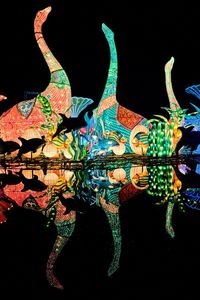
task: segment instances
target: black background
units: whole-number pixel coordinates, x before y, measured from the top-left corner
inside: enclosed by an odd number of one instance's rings
[[[2,111],[23,99],[24,91],[34,91],[39,92],[45,89],[49,80],[49,72],[34,38],[33,29],[33,21],[37,11],[51,4],[53,9],[43,27],[43,34],[50,48],[69,76],[73,96],[91,97],[98,104],[105,84],[109,62],[109,48],[100,27],[103,22],[114,30],[119,62],[119,69],[117,95],[118,101],[123,105],[149,118],[155,113],[163,113],[161,107],[168,106],[164,80],[164,64],[174,55],[175,61],[172,76],[175,93],[182,107],[187,108],[190,101],[197,104],[198,100],[184,93],[185,88],[191,85],[200,83],[199,12],[196,5],[175,5],[169,2],[153,3],[124,2],[92,3],[58,0],[56,1],[21,1],[0,3],[0,30],[1,34],[0,53],[0,93],[6,95],[9,101],[0,103]],[[38,214],[18,207],[9,213],[9,220],[0,227],[1,235],[0,253],[1,257],[1,289],[8,295],[13,294],[17,296],[25,295],[28,300],[40,295],[50,299],[68,299],[75,297],[111,298],[142,299],[147,296],[162,299],[166,296],[174,296],[178,299],[183,295],[189,294],[188,299],[194,299],[192,294],[198,292],[199,250],[199,236],[200,220],[198,212],[187,211],[184,215],[176,209],[173,217],[176,234],[175,240],[171,240],[164,231],[165,207],[153,205],[153,201],[144,194],[136,199],[131,200],[120,209],[123,244],[120,270],[109,280],[105,275],[112,256],[112,242],[108,224],[101,210],[94,207],[85,214],[79,214],[75,233],[60,256],[56,265],[56,273],[66,289],[62,292],[50,288],[45,277],[45,264],[55,238],[55,227],[45,230],[45,218]]]

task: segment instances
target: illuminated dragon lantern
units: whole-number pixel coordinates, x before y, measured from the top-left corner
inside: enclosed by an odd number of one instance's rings
[[[167,110],[169,114],[169,120],[163,116],[148,120],[142,116],[126,108],[119,104],[116,98],[116,93],[118,69],[117,55],[113,32],[103,23],[102,28],[110,48],[110,63],[107,80],[103,94],[98,105],[92,112],[92,117],[88,116],[87,111],[84,115],[84,120],[86,125],[81,128],[63,127],[63,115],[69,124],[82,113],[90,109],[90,105],[95,103],[92,99],[80,97],[72,97],[70,84],[67,75],[48,47],[42,34],[42,26],[51,10],[51,7],[47,7],[36,14],[34,25],[35,38],[49,68],[50,74],[50,80],[49,84],[45,90],[32,99],[19,102],[9,110],[3,113],[0,117],[0,139],[1,149],[10,141],[15,142],[19,146],[17,150],[27,148],[27,151],[21,150],[20,157],[32,158],[39,157],[64,158],[78,160],[85,158],[92,158],[97,156],[110,154],[121,155],[128,153],[151,156],[170,156],[174,153],[177,144],[181,137],[182,133],[179,127],[183,125],[187,110],[181,109],[174,95],[171,80],[171,72],[174,61],[172,57],[165,67],[166,83],[167,94],[169,98],[170,108]],[[10,155],[16,157],[16,147]],[[31,148],[31,142],[37,144]],[[3,151],[0,153],[9,154],[9,152]],[[2,95],[1,100],[7,98]],[[27,147],[28,142],[30,147]]]

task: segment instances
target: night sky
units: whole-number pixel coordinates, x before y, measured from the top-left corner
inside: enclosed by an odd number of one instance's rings
[[[51,1],[27,0],[25,5],[22,0],[11,2],[0,3],[0,30],[1,34],[0,47],[1,68],[0,77],[0,94],[6,95],[9,99],[0,103],[0,112],[24,99],[24,91],[42,92],[49,83],[49,73],[46,64],[34,38],[33,27],[34,18],[37,11],[51,5],[52,10],[43,28],[43,35],[50,48],[67,73],[72,87],[72,95],[92,98],[98,104],[103,91],[110,59],[108,45],[100,26],[103,22],[114,31],[119,63],[117,98],[120,104],[148,118],[155,114],[164,113],[161,107],[169,105],[165,88],[164,65],[173,55],[175,59],[172,77],[175,94],[181,106],[186,109],[191,101],[198,105],[198,100],[185,93],[185,88],[191,85],[200,83],[200,73],[199,12],[196,6],[185,7],[183,3],[178,7],[173,6],[168,0],[158,5],[152,1],[147,4],[122,1],[118,3],[113,2],[88,4],[87,2],[66,1],[62,0]],[[126,204],[121,210],[123,241],[121,268],[112,279],[107,279],[106,273],[112,254],[112,243],[108,225],[105,217],[99,208],[93,208],[86,214],[80,214],[76,231],[70,242],[61,255],[56,268],[58,274],[66,288],[63,293],[49,287],[45,277],[45,264],[55,237],[55,228],[45,229],[45,218],[36,213],[18,208],[10,212],[10,221],[0,227],[2,245],[0,252],[2,262],[0,288],[9,294],[13,292],[18,296],[25,295],[31,300],[33,296],[46,295],[46,299],[72,299],[72,297],[91,296],[95,299],[107,299],[111,295],[110,299],[141,299],[145,296],[163,299],[163,295],[177,295],[177,300],[184,291],[191,295],[188,299],[192,299],[192,291],[197,291],[199,264],[199,255],[200,245],[199,240],[200,216],[198,212],[183,215],[177,210],[175,214],[177,238],[174,243],[164,232],[165,207],[154,206],[151,201],[144,195]],[[177,291],[171,293],[172,288]]]

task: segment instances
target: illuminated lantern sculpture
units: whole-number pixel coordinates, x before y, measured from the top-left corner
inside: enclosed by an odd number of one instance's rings
[[[122,168],[118,168],[114,170],[113,173],[113,177],[118,181],[122,181],[126,180],[127,182],[126,175],[126,171]]]
[[[50,142],[46,144],[43,149],[43,153],[45,157],[52,158],[58,157],[58,151],[57,147],[52,143]]]
[[[186,126],[186,123],[194,117],[194,115],[186,114],[186,110],[181,108],[174,94],[171,79],[171,73],[174,62],[173,56],[165,65],[165,78],[166,88],[169,100],[169,108],[165,108],[169,114],[169,119],[163,116],[156,116],[152,119],[148,120],[143,116],[126,108],[118,103],[116,96],[118,69],[118,65],[117,52],[114,37],[114,33],[104,24],[102,24],[102,29],[108,43],[110,51],[110,62],[107,79],[103,93],[98,105],[93,111],[92,118],[86,112],[83,117],[85,123],[87,124],[85,128],[78,128],[74,118],[78,118],[94,101],[89,98],[71,96],[71,87],[66,73],[60,64],[53,55],[45,41],[42,32],[42,27],[48,16],[51,10],[51,6],[37,12],[34,22],[34,31],[36,40],[49,69],[50,75],[50,81],[45,90],[39,93],[32,99],[21,101],[0,116],[0,137],[3,142],[11,140],[15,142],[19,142],[19,138],[33,139],[34,137],[40,138],[43,136],[45,141],[44,150],[40,148],[30,153],[24,153],[23,157],[28,158],[43,157],[52,158],[56,157],[74,160],[79,160],[101,156],[112,155],[118,156],[126,154],[133,154],[142,156],[157,157],[170,157],[176,154],[176,147],[182,136],[181,127]],[[188,89],[193,94],[197,95],[199,90],[197,85]],[[199,110],[195,117],[199,123]],[[5,100],[6,96],[0,95],[0,100]],[[67,122],[68,126],[64,126],[64,120]],[[195,125],[197,129],[199,125]]]
[[[43,180],[46,185],[49,186],[54,186],[58,180],[59,178],[57,174],[53,172],[49,172],[49,173],[45,175]]]
[[[137,167],[138,166],[133,166],[130,170],[130,175],[131,181],[134,187],[140,190],[144,190],[148,188],[149,185],[148,180],[148,172],[146,167],[145,166],[141,166]]]
[[[70,106],[71,91],[68,79],[61,65],[57,61],[49,49],[42,35],[42,26],[52,8],[48,7],[45,9],[38,12],[35,18],[34,25],[35,37],[48,66],[51,74],[50,82],[47,88],[40,94],[32,99],[20,102],[12,108],[6,113],[3,114],[0,120],[1,124],[1,135],[4,141],[10,138],[14,141],[17,141],[17,138],[23,135],[24,130],[34,127],[37,128],[41,135],[46,134],[46,131],[42,127],[42,125],[48,123],[47,118],[51,119],[52,123],[56,123],[57,119],[56,114],[52,114],[52,110],[56,113],[65,112],[66,108]]]
[[[9,110],[0,116],[0,122],[1,126],[0,137],[5,141],[10,140],[18,142],[18,137],[23,137],[24,131],[29,130],[29,128],[36,128],[40,136],[44,135],[48,141],[50,136],[54,133],[61,118],[60,119],[59,113],[63,113],[68,117],[70,117],[70,108],[72,103],[71,90],[70,84],[67,75],[48,47],[42,35],[42,26],[51,10],[51,7],[47,7],[37,13],[34,22],[34,31],[36,40],[50,71],[50,80],[49,84],[45,90],[32,99],[18,102],[18,104],[14,106]],[[79,103],[79,112],[93,101],[86,98],[86,100],[81,97],[81,102],[79,97],[75,97],[73,104]],[[1,99],[6,99],[6,96],[1,96]]]
[[[34,178],[33,177],[35,174],[38,178],[38,180],[43,181],[44,181],[44,174],[43,170],[39,169],[40,170],[34,170],[24,169],[22,172],[23,175],[28,179]]]

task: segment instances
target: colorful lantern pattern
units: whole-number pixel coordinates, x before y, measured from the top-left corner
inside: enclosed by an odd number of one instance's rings
[[[191,132],[199,133],[199,108],[193,105],[195,112],[188,114],[186,109],[182,109],[174,95],[171,79],[171,73],[175,58],[170,59],[165,66],[166,91],[168,95],[170,108],[165,108],[169,115],[169,119],[158,114],[149,120],[135,112],[129,110],[118,103],[116,96],[118,69],[117,53],[113,33],[104,23],[102,28],[110,49],[110,64],[105,89],[98,105],[92,112],[92,118],[87,113],[83,116],[87,126],[69,130],[65,125],[58,134],[57,130],[62,127],[62,113],[69,123],[93,103],[93,99],[71,96],[71,88],[67,75],[46,44],[42,32],[42,26],[51,10],[48,6],[47,8],[37,13],[34,23],[35,38],[47,64],[51,75],[49,84],[43,92],[39,93],[32,99],[22,101],[0,116],[0,153],[4,161],[19,162],[19,166],[11,169],[6,167],[0,170],[0,222],[5,222],[7,217],[6,213],[14,204],[40,212],[47,217],[47,227],[54,223],[57,230],[57,237],[47,263],[47,277],[51,285],[59,288],[63,287],[53,273],[54,264],[60,252],[73,233],[76,219],[76,210],[73,206],[73,201],[83,202],[89,205],[97,205],[101,207],[107,216],[113,235],[114,255],[108,270],[108,275],[112,275],[119,267],[122,240],[119,213],[119,209],[125,202],[146,191],[149,195],[159,198],[158,204],[167,204],[165,229],[172,238],[176,235],[172,225],[173,208],[177,204],[182,211],[187,207],[199,210],[199,188],[186,189],[182,192],[182,183],[176,174],[172,165],[156,166],[134,166],[126,162],[125,166],[107,169],[91,169],[86,172],[77,170],[55,169],[48,170],[45,164],[54,160],[84,162],[81,167],[86,166],[89,161],[101,158],[106,159],[110,156],[122,156],[128,154],[142,157],[146,156],[150,158],[171,157],[176,154],[199,154],[199,140],[197,140],[194,147],[190,150],[190,140],[177,152],[177,145],[183,138],[185,129],[192,127]],[[30,171],[25,168],[20,168],[20,163],[24,161],[33,160],[38,169]],[[199,86],[193,86],[185,90],[199,97]],[[44,162],[43,168],[36,163],[38,159]],[[199,177],[199,163],[197,163],[196,172]],[[178,170],[185,169],[182,164]],[[7,98],[0,95],[0,100]]]
[[[37,211],[46,216],[47,220],[46,224],[47,228],[54,223],[57,229],[57,236],[51,253],[47,262],[47,277],[51,285],[59,288],[63,288],[61,284],[55,276],[53,272],[53,268],[57,258],[62,249],[73,233],[76,219],[76,214],[80,207],[85,208],[85,212],[92,205],[100,206],[106,214],[113,236],[114,250],[113,257],[108,270],[109,277],[119,268],[122,242],[121,237],[121,229],[119,211],[120,206],[140,195],[145,192],[151,197],[156,205],[166,205],[166,219],[165,228],[167,233],[173,238],[175,237],[175,232],[173,228],[173,210],[176,204],[182,212],[189,208],[199,210],[200,196],[198,185],[195,187],[183,189],[182,182],[176,173],[173,164],[140,166],[125,162],[119,168],[115,162],[108,168],[84,170],[69,170],[58,168],[47,169],[44,173],[40,166],[34,170],[19,167],[11,170],[5,170],[1,169],[0,178],[1,185],[0,194],[0,223],[5,222],[8,216],[7,211],[16,205]],[[199,173],[195,174],[199,177]]]
[[[131,154],[154,157],[173,156],[176,152],[176,147],[182,136],[181,128],[185,128],[189,125],[194,127],[194,130],[199,131],[199,108],[193,105],[197,111],[187,114],[185,109],[181,109],[173,91],[171,79],[171,73],[174,62],[173,56],[165,66],[165,70],[166,88],[169,100],[170,108],[165,108],[169,114],[169,119],[163,116],[157,116],[150,120],[124,107],[118,103],[116,96],[118,69],[117,53],[114,38],[114,33],[103,23],[102,28],[110,49],[110,64],[107,79],[103,93],[99,103],[90,118],[86,112],[84,118],[87,125],[84,127],[72,129],[70,124],[74,118],[78,118],[81,112],[85,111],[94,101],[88,98],[78,97],[71,96],[71,87],[66,73],[60,64],[53,55],[45,41],[42,32],[42,26],[51,10],[51,6],[37,12],[34,22],[34,31],[36,40],[50,71],[50,81],[48,86],[43,92],[39,93],[32,99],[22,101],[0,116],[0,137],[2,140],[2,147],[4,142],[12,141],[21,144],[18,139],[26,137],[28,141],[36,136],[40,138],[44,137],[46,146],[37,149],[33,146],[28,153],[23,153],[22,158],[31,158],[42,157],[53,158],[55,157],[75,160],[90,159],[98,156]],[[185,90],[197,96],[199,92],[198,86],[193,86]],[[68,123],[60,132],[57,131],[60,127],[63,121],[61,115],[65,116]],[[199,144],[196,150],[192,149],[192,153],[199,154]],[[17,156],[15,151],[10,154],[13,157]],[[2,94],[0,99],[7,99]],[[184,154],[183,148],[179,153]],[[48,150],[51,144],[52,151]],[[71,133],[67,127],[71,127]]]

